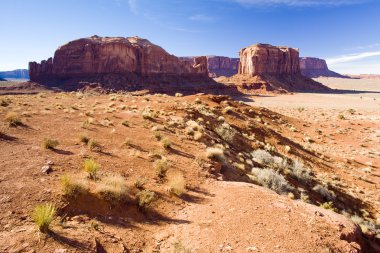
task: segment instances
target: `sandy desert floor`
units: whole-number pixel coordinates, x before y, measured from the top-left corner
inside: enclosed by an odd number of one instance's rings
[[[338,94],[297,93],[287,95],[251,97],[255,101],[249,104],[267,108],[287,116],[299,119],[305,121],[303,132],[304,136],[316,136],[316,142],[309,145],[315,150],[344,158],[346,162],[354,161],[358,161],[362,164],[361,168],[352,169],[342,164],[336,164],[340,168],[344,168],[336,170],[337,175],[352,179],[348,180],[356,185],[360,191],[367,192],[370,188],[374,196],[374,200],[378,209],[380,206],[380,193],[379,189],[380,181],[380,136],[380,79],[352,79],[330,78],[319,78],[315,80],[324,84],[331,88],[341,90]],[[371,169],[371,173],[365,172]]]

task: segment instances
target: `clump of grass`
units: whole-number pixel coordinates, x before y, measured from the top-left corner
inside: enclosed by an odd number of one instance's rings
[[[53,150],[54,149],[59,145],[59,141],[58,140],[45,138],[43,142],[43,146],[45,149],[49,149]]]
[[[344,115],[343,114],[339,114],[338,117],[339,119],[344,120],[346,119]]]
[[[328,210],[333,210],[331,211],[337,212],[337,210],[335,207],[334,209],[333,202],[332,201],[326,202],[325,202],[319,206],[321,207]]]
[[[268,151],[260,149],[257,149],[250,154],[253,158],[253,160],[261,164],[262,165],[267,167],[278,171],[282,171],[286,169],[287,167],[287,160],[280,157],[275,156],[271,155]],[[270,147],[267,148],[270,149]]]
[[[156,197],[156,194],[153,192],[149,190],[141,190],[137,195],[138,205],[140,208],[144,208],[144,209],[149,207],[154,201]]]
[[[7,122],[10,127],[16,127],[22,125],[22,121],[21,120],[17,114],[18,113],[12,112],[8,112],[5,117],[5,121]]]
[[[127,187],[125,183],[125,178],[119,175],[111,175],[113,176],[108,176],[104,178],[98,183],[96,191],[104,200],[108,202],[113,206],[114,206],[123,202],[127,199],[128,194]]]
[[[161,180],[163,180],[166,176],[168,170],[170,166],[169,163],[166,158],[164,158],[157,160],[154,164],[154,165],[156,172],[157,177]]]
[[[51,223],[55,217],[56,211],[55,207],[52,203],[49,203],[45,204],[39,205],[35,207],[32,214],[32,218],[40,232],[45,233],[49,232],[49,228]]]
[[[257,183],[274,191],[278,193],[278,194],[282,194],[289,191],[291,188],[285,178],[280,174],[270,169],[265,169],[253,168],[252,170],[252,174],[255,175]]]
[[[235,139],[235,137],[238,133],[237,130],[232,127],[228,123],[224,122],[224,123],[217,126],[214,130],[216,134],[220,136],[223,140],[231,144],[233,144]]]
[[[143,177],[138,178],[134,183],[134,186],[138,189],[143,189],[145,184],[147,183],[147,179]]]
[[[158,131],[154,131],[154,133],[153,133],[155,138],[158,140],[161,140],[162,138],[162,136],[160,132]]]
[[[352,115],[354,115],[356,111],[353,109],[349,109],[348,112]]]
[[[90,139],[87,135],[83,134],[79,137],[80,142],[86,145],[88,145],[88,144],[90,140]]]
[[[170,140],[166,138],[162,140],[163,146],[165,149],[171,149],[172,144]]]
[[[61,178],[61,183],[64,196],[68,198],[75,199],[82,194],[89,191],[85,181],[82,179],[73,179],[70,177],[66,175],[63,175]]]
[[[228,106],[224,108],[222,112],[225,114],[227,114],[233,111],[233,108],[230,106]]]
[[[192,251],[192,250],[184,246],[182,242],[175,242],[174,244],[174,248],[173,252],[176,253],[191,253]]]
[[[93,139],[91,139],[87,142],[89,143],[87,144],[89,148],[91,151],[100,152],[102,148],[100,144],[100,143]]]
[[[302,183],[308,184],[311,180],[312,178],[310,169],[306,168],[303,163],[297,160],[296,161],[295,160],[290,168],[291,170],[291,175],[295,178]]]
[[[335,198],[335,193],[329,190],[327,186],[323,186],[318,184],[314,188],[313,186],[313,190],[321,195],[325,200],[330,201],[334,200]]]
[[[223,162],[225,159],[224,151],[222,149],[214,147],[208,147],[206,150],[206,156],[211,159],[213,159],[220,162]]]
[[[168,190],[169,192],[178,196],[181,196],[185,191],[185,179],[182,173],[180,172],[176,172],[168,176]]]
[[[97,178],[97,174],[98,170],[102,167],[93,159],[86,159],[83,164],[83,168],[86,173],[88,173],[88,177],[93,180],[96,180]]]
[[[184,95],[181,93],[177,93],[176,92],[175,97],[182,97]]]

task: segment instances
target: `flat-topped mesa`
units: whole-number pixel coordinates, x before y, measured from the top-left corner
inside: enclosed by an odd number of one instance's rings
[[[177,57],[168,53],[162,48],[144,39],[137,37],[105,37],[93,36],[88,38],[84,38],[72,41],[58,48],[55,53],[54,57],[40,63],[32,62],[29,65],[30,81],[45,83],[49,85],[56,85],[61,82],[64,85],[74,85],[81,82],[97,82],[102,83],[113,88],[127,88],[131,85],[135,85],[180,82],[208,81],[207,61],[206,57],[197,57],[191,62],[181,60]]]
[[[241,49],[240,54],[240,61],[238,74],[241,75],[253,77],[253,76],[266,74],[275,75],[289,75],[300,74],[299,57],[299,50],[294,48],[286,47],[278,47],[267,44],[257,44]]]
[[[303,57],[301,58],[300,59],[300,67],[302,75],[312,78],[321,77],[332,77],[347,78],[347,77],[335,72],[331,71],[328,67],[326,61],[322,59],[311,57]]]

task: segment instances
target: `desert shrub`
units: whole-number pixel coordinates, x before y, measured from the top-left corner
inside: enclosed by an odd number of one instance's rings
[[[98,182],[96,190],[97,192],[101,197],[112,205],[116,205],[119,204],[127,199],[128,194],[127,187],[125,183],[125,178],[119,175],[111,175],[113,176],[108,176],[104,178],[99,182]]]
[[[306,183],[306,184],[310,182],[312,178],[310,169],[306,168],[303,163],[297,160],[295,160],[290,168],[291,170],[291,175],[295,178],[302,183]]]
[[[353,109],[349,109],[348,111],[351,115],[355,114],[356,111]]]
[[[40,232],[47,233],[49,230],[50,225],[54,218],[55,218],[56,210],[55,206],[51,203],[49,203],[45,204],[39,205],[35,207],[32,214],[32,218]]]
[[[328,210],[333,210],[331,211],[337,212],[337,210],[335,207],[334,209],[333,202],[332,201],[326,202],[325,202],[319,206],[321,207]]]
[[[344,115],[343,114],[339,114],[338,117],[339,119],[344,120],[346,119]]]
[[[97,174],[98,170],[102,167],[93,159],[87,159],[84,161],[83,168],[86,173],[88,173],[88,178],[95,180],[97,179]]]
[[[208,147],[206,150],[206,156],[211,159],[218,160],[216,161],[223,162],[225,160],[224,151],[222,149],[214,147]]]
[[[291,188],[288,184],[288,183],[284,177],[278,173],[270,169],[265,169],[253,168],[252,170],[252,174],[255,175],[257,183],[274,191],[280,194],[284,193],[290,190]]]
[[[287,160],[280,157],[275,156],[271,155],[268,151],[260,149],[257,149],[250,154],[253,158],[253,160],[259,163],[264,166],[280,171],[286,170],[287,166]]]
[[[87,135],[83,134],[79,137],[80,142],[84,143],[85,145],[89,145],[88,144],[90,140],[90,139]]]
[[[137,181],[134,182],[134,186],[138,189],[143,189],[145,184],[147,183],[147,179],[143,177],[141,177],[135,180]]]
[[[166,177],[166,174],[170,166],[169,163],[166,158],[164,158],[157,160],[154,164],[154,165],[156,172],[157,177],[162,180],[163,179]]]
[[[149,108],[145,108],[142,112],[141,114],[144,119],[146,119],[150,120],[158,116],[153,110]]]
[[[330,201],[334,200],[335,198],[335,193],[329,190],[327,186],[323,186],[318,184],[314,188],[313,186],[313,190],[321,195],[325,200]]]
[[[172,174],[168,177],[168,187],[169,192],[178,196],[181,196],[185,191],[185,179],[182,173],[181,172],[177,172]]]
[[[87,144],[89,148],[91,151],[100,152],[102,148],[100,144],[100,143],[93,139],[91,139],[87,142],[89,143]]]
[[[153,192],[149,190],[142,190],[137,194],[138,206],[141,208],[147,208],[152,204],[156,197],[156,194]]]
[[[176,92],[175,97],[182,97],[184,95],[181,93],[177,93]]]
[[[225,141],[232,144],[234,143],[235,136],[238,134],[237,130],[232,127],[227,123],[222,123],[224,124],[219,125],[214,129],[215,133],[219,136]]]
[[[132,141],[128,138],[127,137],[124,141],[123,145],[127,147],[130,147],[132,145]]]
[[[227,114],[231,112],[232,112],[233,108],[230,106],[228,106],[224,108],[222,112],[225,114]]]
[[[194,133],[193,138],[196,142],[197,141],[201,139],[203,135],[202,133],[197,131],[197,132]]]
[[[162,140],[163,146],[165,149],[170,149],[172,144],[170,140],[166,138]]]
[[[44,139],[43,143],[43,147],[46,149],[55,149],[59,144],[58,140],[53,139],[49,139],[48,138]]]
[[[153,133],[155,138],[158,140],[161,140],[162,138],[162,136],[160,132],[158,131],[154,131],[154,133]]]
[[[10,127],[16,127],[20,125],[22,125],[21,119],[19,117],[15,112],[8,112],[5,117],[5,121],[7,122]]]
[[[181,242],[175,242],[174,245],[173,253],[190,253],[193,251],[182,244],[184,243]]]
[[[81,179],[73,179],[70,177],[66,175],[63,175],[61,178],[61,183],[64,196],[70,198],[75,199],[80,195],[84,193],[88,192],[88,188],[85,180]]]

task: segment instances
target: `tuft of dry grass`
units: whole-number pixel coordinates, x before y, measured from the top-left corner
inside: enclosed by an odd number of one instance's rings
[[[45,204],[39,205],[35,207],[31,216],[36,225],[40,232],[45,233],[49,232],[49,228],[51,223],[55,217],[56,211],[55,207],[52,203],[49,203]]]
[[[88,173],[88,177],[93,180],[96,180],[97,178],[97,174],[98,170],[102,167],[93,159],[86,159],[83,164],[83,168],[86,173]]]
[[[82,134],[79,138],[80,142],[81,142],[86,145],[88,145],[88,144],[90,140],[90,139],[86,134]]]
[[[59,141],[58,140],[45,138],[43,142],[43,146],[45,149],[49,149],[53,150],[54,149],[59,145]]]
[[[93,139],[91,139],[87,142],[89,143],[87,144],[89,148],[91,151],[100,152],[102,149],[102,145],[101,147],[100,143]]]
[[[170,140],[166,138],[162,140],[163,146],[165,149],[170,149],[172,144]]]
[[[99,181],[96,188],[96,191],[100,196],[102,198],[113,206],[123,203],[127,199],[128,195],[128,192],[127,187],[125,183],[125,178],[120,175],[111,175],[113,176],[108,176]]]
[[[136,196],[138,201],[138,205],[140,208],[144,208],[144,209],[149,207],[153,203],[156,198],[156,194],[153,192],[149,190],[141,190]]]
[[[168,190],[169,192],[178,196],[181,196],[185,191],[185,183],[186,185],[185,179],[182,173],[178,171],[174,173],[173,173],[168,176]]]
[[[89,191],[89,189],[87,185],[87,182],[82,178],[78,178],[74,179],[70,177],[67,175],[63,175],[61,178],[61,183],[64,196],[70,199],[75,199],[82,194],[83,194]]]
[[[221,162],[225,160],[224,151],[222,149],[213,147],[208,147],[206,150],[206,156],[211,159],[217,160],[217,161]]]
[[[154,164],[154,166],[156,170],[156,174],[159,179],[162,180],[166,177],[166,174],[170,166],[169,163],[166,158],[161,158],[163,159],[157,160]]]
[[[22,122],[17,113],[13,112],[8,112],[5,117],[5,121],[7,122],[10,127],[16,127],[22,125]]]

